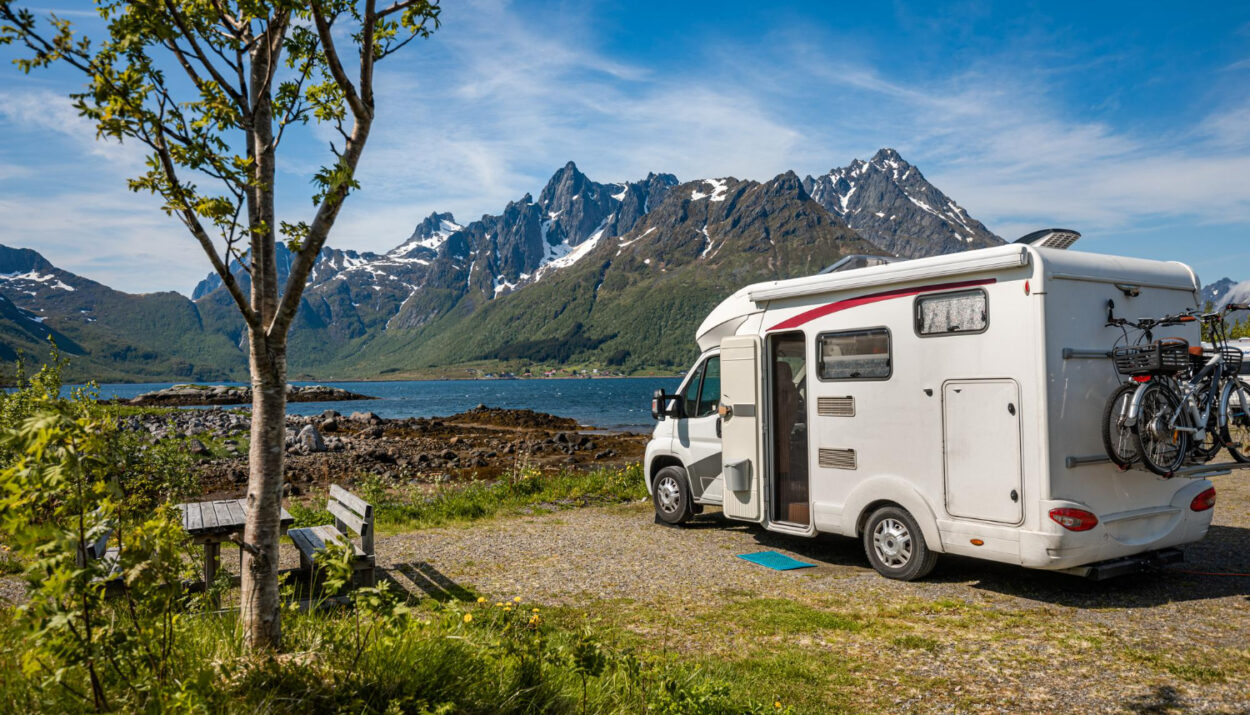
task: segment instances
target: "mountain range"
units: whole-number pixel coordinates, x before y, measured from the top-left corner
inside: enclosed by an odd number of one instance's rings
[[[494,213],[462,224],[450,213],[431,213],[395,249],[382,253],[325,248],[316,261],[291,334],[290,375],[319,378],[419,374],[453,365],[511,369],[530,364],[609,367],[622,371],[682,369],[694,355],[693,330],[707,311],[735,289],[752,282],[811,274],[849,254],[879,254],[915,258],[1003,243],[891,148],[871,157],[813,178],[787,172],[763,183],[729,177],[681,182],[673,174],[653,173],[638,181],[602,184],[589,179],[571,161],[554,174],[536,198],[529,193]],[[127,294],[54,267],[35,251],[0,247],[0,359],[10,360],[19,352],[41,356],[48,335],[70,356],[73,374],[102,380],[237,379],[246,374],[244,325],[216,274],[196,285],[189,299],[177,293]],[[279,272],[285,275],[291,256],[279,247]],[[246,267],[236,262],[231,271],[246,285]]]

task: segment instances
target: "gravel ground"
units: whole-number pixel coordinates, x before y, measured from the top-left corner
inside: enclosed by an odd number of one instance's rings
[[[1186,562],[1164,572],[1127,577],[1103,583],[957,557],[943,557],[933,575],[918,584],[883,580],[868,566],[858,541],[837,537],[810,539],[782,536],[708,512],[683,529],[655,524],[648,504],[580,509],[382,536],[376,540],[380,566],[393,582],[417,595],[468,600],[482,594],[493,600],[521,596],[528,602],[596,615],[649,645],[720,663],[793,652],[836,673],[804,686],[826,689],[827,700],[857,711],[958,712],[1051,712],[1057,709],[1098,712],[1250,712],[1250,475],[1216,477],[1219,498],[1213,527],[1204,541],[1186,548]],[[761,599],[779,599],[811,609],[808,613],[845,615],[855,627],[778,626],[759,616]],[[814,568],[776,573],[733,556],[768,548],[815,564]],[[13,578],[0,578],[0,598],[19,599],[21,588]],[[284,545],[284,567],[297,565],[293,547]]]
[[[441,597],[468,596],[469,588],[498,600],[520,595],[529,601],[592,611],[618,610],[627,629],[664,646],[731,658],[760,632],[736,626],[732,611],[752,599],[782,598],[875,624],[856,632],[835,631],[767,634],[762,641],[821,657],[831,654],[850,660],[855,682],[844,699],[852,709],[939,712],[991,711],[1200,712],[1250,713],[1250,476],[1216,477],[1220,503],[1208,539],[1186,548],[1186,562],[1164,572],[1127,577],[1103,583],[957,557],[943,557],[933,575],[918,584],[883,580],[868,566],[858,541],[840,537],[800,538],[780,535],[707,513],[683,529],[655,524],[648,505],[587,509],[401,534],[379,539],[377,550],[394,581]],[[733,557],[767,548],[816,564],[815,568],[778,573]],[[902,634],[928,639],[920,652],[898,647],[893,640]]]

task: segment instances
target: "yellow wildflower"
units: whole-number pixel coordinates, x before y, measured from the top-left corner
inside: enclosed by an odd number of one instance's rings
[[[486,597],[482,596],[477,599],[477,602],[480,604],[486,603],[487,601]]]
[[[516,596],[513,600],[514,602],[519,603],[523,600],[522,599],[520,596]]]
[[[463,617],[463,622],[466,624],[470,623],[473,619],[472,614],[466,613]]]
[[[541,611],[540,610],[539,608],[533,608],[532,611],[532,613],[537,614]]]

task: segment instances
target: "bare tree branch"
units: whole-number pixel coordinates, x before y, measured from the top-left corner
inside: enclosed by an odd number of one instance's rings
[[[327,66],[336,83],[344,95],[348,104],[358,121],[365,116],[371,116],[371,111],[367,111],[345,71],[335,48],[331,30],[331,25],[321,12],[320,3],[312,2],[311,7]]]
[[[205,69],[238,106],[242,115],[246,116],[250,115],[250,110],[246,95],[237,93],[220,73],[217,68],[204,53],[196,39],[195,34],[188,29],[184,20],[174,4],[169,0],[165,0],[164,5],[179,30],[190,45],[200,63]]]
[[[372,112],[374,107],[372,85],[373,87],[374,49],[374,37],[376,25],[375,0],[366,0],[366,8],[364,16],[360,44],[360,94],[362,103]]]
[[[252,327],[259,327],[260,323],[259,317],[252,309],[230,271],[228,265],[224,264],[217,252],[216,248],[191,207],[183,205],[175,207],[183,222],[201,245],[214,269],[221,278],[248,325]],[[152,141],[167,180],[181,191],[176,169],[167,147],[158,136]]]
[[[285,335],[298,310],[309,274],[312,269],[350,189],[350,181],[345,181],[327,191],[319,206],[306,238],[291,267],[281,300],[273,321],[268,328],[268,333]],[[340,161],[348,170],[348,175],[353,177],[371,128],[371,120],[366,119],[357,122]]]

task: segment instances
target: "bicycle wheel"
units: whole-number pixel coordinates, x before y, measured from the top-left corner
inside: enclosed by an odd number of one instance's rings
[[[1250,462],[1250,384],[1235,378],[1226,383],[1221,399],[1220,406],[1224,413],[1224,426],[1220,432],[1225,444],[1234,459],[1240,462]]]
[[[1134,431],[1137,437],[1141,460],[1150,471],[1164,477],[1171,477],[1180,468],[1187,456],[1190,440],[1187,432],[1175,429],[1171,426],[1172,417],[1179,412],[1177,426],[1189,427],[1186,413],[1180,410],[1180,401],[1174,391],[1162,382],[1152,380],[1144,389],[1140,402],[1140,409]]]
[[[1205,463],[1213,459],[1224,446],[1224,439],[1220,431],[1218,415],[1220,409],[1219,394],[1211,394],[1209,398],[1213,403],[1209,411],[1209,415],[1202,441],[1191,440],[1190,456],[1194,462]],[[1209,379],[1203,382],[1194,397],[1201,406],[1208,399],[1208,392],[1218,392],[1218,387],[1213,386]]]
[[[1125,424],[1132,398],[1140,385],[1129,381],[1120,385],[1112,394],[1105,405],[1102,422],[1102,435],[1104,447],[1108,458],[1121,469],[1127,469],[1137,460],[1139,454],[1137,441],[1131,430]]]

